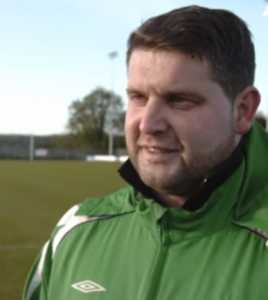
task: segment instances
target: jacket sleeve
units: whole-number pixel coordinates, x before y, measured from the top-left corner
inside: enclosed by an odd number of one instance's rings
[[[52,300],[48,298],[49,282],[52,269],[53,265],[53,259],[57,246],[66,234],[72,227],[78,223],[75,215],[80,206],[76,205],[70,209],[60,220],[53,231],[51,239],[44,245],[27,278],[24,290],[22,300]],[[79,221],[82,218],[78,218]]]
[[[23,300],[47,300],[47,290],[49,278],[50,271],[52,266],[52,258],[51,243],[49,240],[43,247],[40,254],[34,264],[28,276],[25,287],[23,293]]]

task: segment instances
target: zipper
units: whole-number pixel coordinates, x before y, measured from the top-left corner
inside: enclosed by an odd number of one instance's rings
[[[141,289],[138,296],[135,300],[139,299],[140,300],[157,300],[158,290],[161,285],[162,272],[165,266],[166,260],[168,253],[170,242],[170,240],[167,220],[164,215],[159,224],[160,224],[159,237],[159,247],[158,252],[155,257],[153,265],[151,268],[150,272],[147,273],[147,277],[144,281],[145,286]]]

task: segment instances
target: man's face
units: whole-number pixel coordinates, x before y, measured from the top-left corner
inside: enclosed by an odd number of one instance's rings
[[[128,68],[128,108],[126,118],[125,128],[127,147],[131,161],[144,183],[161,193],[166,193],[176,195],[182,195],[188,192],[191,188],[231,154],[239,139],[235,131],[234,116],[231,102],[224,93],[220,85],[211,79],[209,66],[206,62],[178,52],[156,51],[137,49],[131,55]]]

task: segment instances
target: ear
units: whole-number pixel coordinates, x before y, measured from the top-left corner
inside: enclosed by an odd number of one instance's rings
[[[252,86],[248,86],[235,98],[234,103],[234,112],[235,128],[237,133],[242,135],[248,132],[250,129],[256,113],[258,106],[260,102],[260,94],[258,90],[254,87]]]

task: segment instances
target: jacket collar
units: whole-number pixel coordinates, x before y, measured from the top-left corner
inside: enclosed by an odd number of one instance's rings
[[[268,162],[268,135],[259,124],[255,123],[245,141],[244,154],[243,152],[244,160],[244,170],[242,174],[242,182],[236,207],[233,222],[237,225],[247,228],[251,231],[262,236],[266,239],[268,239]]]

